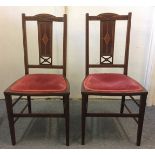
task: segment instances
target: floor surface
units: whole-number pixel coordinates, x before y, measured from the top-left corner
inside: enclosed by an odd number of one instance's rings
[[[124,148],[128,149],[155,148],[155,107],[147,107],[146,110],[142,139],[142,143],[140,147],[136,147],[136,139],[137,125],[132,118],[87,118],[86,125],[86,144],[81,146],[81,100],[70,100],[70,147],[65,146],[65,128],[64,123],[65,123],[63,118],[21,118],[17,121],[16,126],[16,136],[17,144],[14,146],[11,145],[9,129],[4,100],[0,100],[0,148],[9,149],[7,148],[15,149],[19,149],[23,148],[28,149],[36,148],[45,149],[91,149],[95,148],[106,149],[118,149]],[[62,112],[62,100],[57,99],[47,100],[40,99],[36,99],[32,101],[32,110],[36,112]],[[113,112],[111,111],[119,112],[120,104],[120,100],[111,100],[91,99],[89,103],[89,111],[94,112]],[[23,100],[16,106],[15,111],[19,111],[27,101]],[[138,109],[130,103],[132,101],[127,101],[131,108],[135,111]]]

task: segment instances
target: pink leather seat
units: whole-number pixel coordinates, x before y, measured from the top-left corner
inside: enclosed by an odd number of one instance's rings
[[[44,91],[53,92],[59,92],[64,91],[67,87],[66,81],[62,75],[54,74],[29,74],[24,76],[15,82],[10,88],[11,91],[20,92],[46,92]]]
[[[143,88],[138,82],[137,82],[133,79],[123,74],[107,73],[100,74],[100,73],[98,74],[91,74],[86,77],[84,81],[84,88],[89,91],[104,92],[134,92],[138,92],[144,89]]]

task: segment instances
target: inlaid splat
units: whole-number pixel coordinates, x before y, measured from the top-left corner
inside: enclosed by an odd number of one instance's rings
[[[116,15],[114,14],[103,14],[104,15],[105,19],[105,20],[102,21],[101,19],[100,24],[100,64],[107,63],[113,64],[113,58],[114,46],[114,42],[115,26],[115,20],[108,20],[112,17]],[[102,13],[101,15],[98,16],[102,16]]]
[[[51,22],[44,22],[38,21],[38,35],[39,51],[39,60],[40,64],[52,64],[52,27],[53,23]]]

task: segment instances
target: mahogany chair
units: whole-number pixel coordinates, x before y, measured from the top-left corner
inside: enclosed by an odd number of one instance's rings
[[[56,17],[52,15],[48,14],[38,14],[34,16],[25,16],[25,14],[22,14],[22,19],[23,39],[24,53],[25,71],[25,75],[19,79],[6,89],[4,92],[6,104],[9,123],[12,145],[16,145],[15,130],[15,122],[21,117],[46,117],[63,118],[65,119],[66,133],[66,145],[69,146],[69,95],[70,93],[69,84],[66,78],[66,66],[67,32],[67,16],[65,13],[63,17]],[[63,98],[63,103],[64,113],[33,113],[31,109],[31,96],[59,96]],[[33,21],[37,22],[38,30],[38,34],[39,56],[39,64],[35,65],[36,64],[29,64],[28,57],[26,26],[27,21]],[[63,60],[62,65],[54,65],[52,60],[53,60],[52,44],[53,24],[55,22],[61,22],[63,25]],[[30,74],[28,70],[33,68],[52,69],[58,69],[62,71],[62,74]],[[13,108],[16,104],[24,95],[27,99],[27,104],[20,113],[14,112]],[[20,96],[13,103],[12,97],[13,95]],[[28,108],[28,112],[24,111]]]
[[[120,15],[112,13],[104,13],[97,16],[90,16],[87,12],[86,17],[86,69],[85,78],[83,81],[81,90],[82,98],[82,145],[86,144],[85,143],[85,127],[86,117],[130,117],[134,119],[138,125],[137,134],[137,146],[140,146],[143,124],[145,110],[146,104],[146,100],[148,92],[146,91],[144,87],[135,80],[127,75],[128,71],[128,64],[129,48],[130,36],[131,18],[132,12],[127,15]],[[96,113],[88,112],[88,97],[92,95],[107,96],[119,96],[122,98],[121,102],[120,113]],[[125,52],[124,61],[122,64],[118,64],[114,63],[114,52],[115,34],[116,20],[126,20],[127,24],[126,35]],[[89,29],[90,21],[100,21],[100,60],[99,64],[92,64],[89,59],[90,55],[89,48],[89,38],[90,40]],[[97,73],[89,74],[89,70],[93,68],[123,68],[123,74],[111,73]],[[125,100],[126,95],[127,97],[128,95],[139,108],[139,112],[132,112],[130,108],[126,105]],[[140,96],[140,101],[138,102],[133,96]],[[127,109],[128,113],[124,113],[124,107]]]

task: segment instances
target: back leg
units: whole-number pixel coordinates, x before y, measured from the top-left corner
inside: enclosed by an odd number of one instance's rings
[[[125,100],[125,96],[122,96],[121,104],[120,113],[123,113],[124,109]]]
[[[28,106],[28,112],[31,113],[32,112],[31,107],[31,96],[27,96]]]

